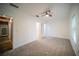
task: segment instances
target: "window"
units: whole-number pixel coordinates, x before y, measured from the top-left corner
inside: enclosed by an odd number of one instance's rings
[[[77,24],[76,23],[77,20],[76,16],[73,16],[72,19],[72,38],[76,44],[76,28]]]

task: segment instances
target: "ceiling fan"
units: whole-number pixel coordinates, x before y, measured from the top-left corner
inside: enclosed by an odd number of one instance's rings
[[[48,17],[52,17],[52,13],[51,15],[52,12],[50,10],[46,10],[46,11],[38,15],[35,16],[38,17],[45,16]]]

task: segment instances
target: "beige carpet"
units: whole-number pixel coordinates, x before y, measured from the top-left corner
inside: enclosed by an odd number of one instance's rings
[[[8,56],[74,56],[75,54],[72,48],[69,40],[67,39],[53,38],[45,38],[43,39],[34,41],[21,47],[17,48],[18,49],[8,51],[3,54],[3,55]]]

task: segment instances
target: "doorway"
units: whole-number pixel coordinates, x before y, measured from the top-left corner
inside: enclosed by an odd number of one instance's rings
[[[42,38],[47,36],[47,24],[42,23],[38,22],[36,22],[36,39],[42,39]]]

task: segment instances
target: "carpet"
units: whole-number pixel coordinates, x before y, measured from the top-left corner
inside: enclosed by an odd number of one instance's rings
[[[70,40],[66,39],[58,38],[42,38],[44,39],[37,40],[25,45],[20,47],[13,50],[8,51],[4,53],[3,52],[3,56],[75,56],[75,54],[70,43]]]

